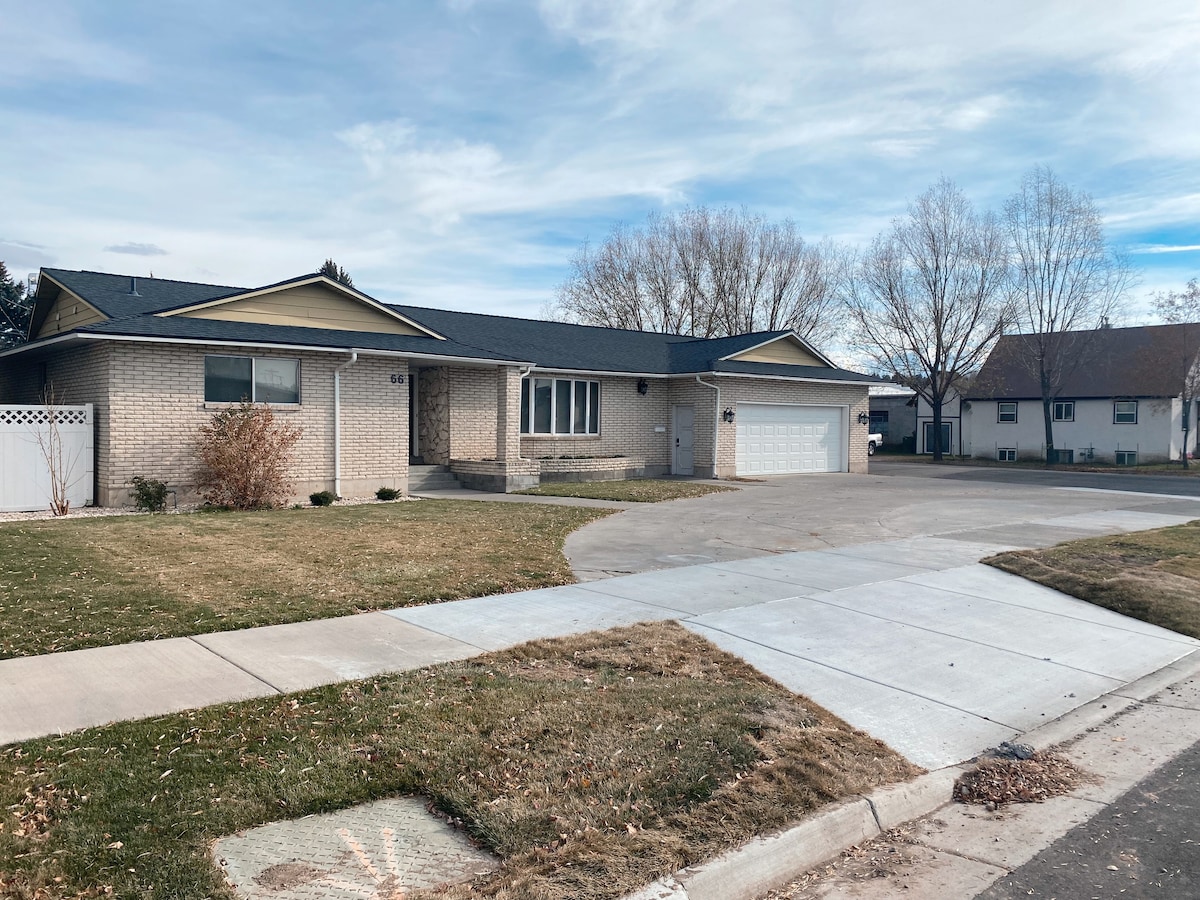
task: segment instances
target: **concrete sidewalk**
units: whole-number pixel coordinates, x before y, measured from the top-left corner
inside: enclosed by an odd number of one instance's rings
[[[926,537],[663,570],[575,585],[341,618],[0,661],[0,744],[114,721],[149,716],[460,659],[522,642],[649,620],[676,619],[889,744],[919,765],[937,769],[1035,727],[1193,651],[1200,643],[1115,614],[976,563],[1012,545]],[[1107,511],[1092,521],[1074,514],[1061,526],[1096,533],[1178,524],[1188,517]]]

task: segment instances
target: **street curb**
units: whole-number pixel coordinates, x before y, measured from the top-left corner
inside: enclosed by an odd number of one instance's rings
[[[928,815],[952,802],[952,785],[969,763],[939,769],[907,782],[891,785],[868,795],[847,799],[779,833],[755,838],[706,862],[680,870],[628,896],[624,900],[753,900],[833,858],[851,846],[872,839],[902,823]],[[1149,699],[1170,686],[1200,675],[1200,650],[1195,650],[1154,672],[1095,699],[1062,716],[1012,739],[1041,749],[1070,740]]]

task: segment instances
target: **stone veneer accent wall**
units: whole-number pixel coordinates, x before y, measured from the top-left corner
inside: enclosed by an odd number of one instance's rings
[[[446,465],[450,462],[449,387],[449,373],[445,367],[424,367],[418,370],[418,443],[419,453],[427,465]]]
[[[93,403],[96,417],[97,504],[118,506],[129,502],[128,481],[134,475],[159,478],[186,497],[194,484],[195,457],[192,442],[199,427],[224,405],[203,403],[205,353],[231,355],[230,348],[108,342],[47,357],[46,377],[64,403]],[[408,439],[407,384],[393,384],[391,375],[407,374],[406,362],[360,355],[358,362],[342,372],[342,493],[347,496],[366,496],[384,485],[403,489],[407,481]],[[292,471],[297,497],[334,486],[333,435],[333,370],[349,358],[343,354],[247,350],[246,355],[299,358],[301,373],[301,403],[296,407],[276,406],[278,416],[303,428]],[[25,374],[13,402],[40,403],[40,390],[31,387],[36,379]],[[40,373],[40,362],[25,368]]]

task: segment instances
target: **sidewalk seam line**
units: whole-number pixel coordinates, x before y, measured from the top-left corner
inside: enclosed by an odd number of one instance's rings
[[[199,647],[237,669],[282,695],[288,693],[265,678],[210,647],[207,646],[196,639],[197,636],[187,636],[187,639]]]

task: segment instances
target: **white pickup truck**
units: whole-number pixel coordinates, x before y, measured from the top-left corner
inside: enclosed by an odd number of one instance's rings
[[[883,444],[883,437],[882,433],[873,433],[868,435],[868,456],[871,456],[875,454],[877,448]]]

